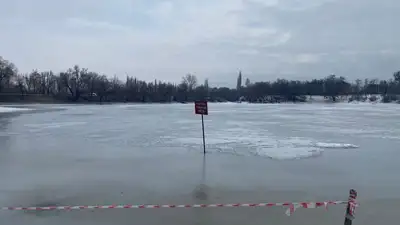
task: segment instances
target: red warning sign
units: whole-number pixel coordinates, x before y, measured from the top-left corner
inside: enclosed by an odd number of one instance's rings
[[[207,101],[195,101],[195,114],[206,115],[208,115],[208,108]]]

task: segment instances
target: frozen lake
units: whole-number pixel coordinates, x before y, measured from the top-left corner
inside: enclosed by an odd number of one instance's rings
[[[29,106],[33,111],[0,107],[0,206],[73,205],[121,204],[181,204],[204,203],[271,202],[332,200],[346,200],[349,188],[356,188],[359,193],[361,206],[354,224],[376,224],[383,221],[396,221],[398,208],[388,208],[392,206],[399,206],[400,170],[399,158],[400,134],[400,105],[389,104],[290,104],[268,105],[244,104],[209,104],[209,116],[205,117],[206,140],[208,153],[204,161],[202,153],[201,120],[194,113],[193,104],[147,105],[95,105],[85,106],[63,105]],[[290,217],[285,217],[283,208],[235,209],[170,209],[140,210],[136,209],[31,213],[4,211],[0,212],[1,224],[57,225],[148,224],[242,224],[326,224],[343,224],[344,206],[331,206],[328,212],[321,209],[301,209]],[[205,187],[207,199],[198,196],[199,186]],[[60,107],[64,110],[47,110]]]

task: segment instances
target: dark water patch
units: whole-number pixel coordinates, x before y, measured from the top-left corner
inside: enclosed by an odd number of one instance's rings
[[[207,185],[203,184],[201,184],[197,186],[193,192],[193,198],[196,200],[207,200],[209,195],[210,189]]]

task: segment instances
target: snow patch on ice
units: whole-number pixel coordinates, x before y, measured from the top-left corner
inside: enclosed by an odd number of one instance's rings
[[[1,107],[0,105],[0,113],[9,113],[16,112],[29,111],[33,109],[24,108],[20,108],[8,107]]]
[[[60,122],[58,123],[50,123],[32,124],[26,124],[23,126],[27,127],[34,128],[34,132],[35,131],[46,129],[51,129],[64,127],[68,126],[72,126],[83,125],[87,124],[87,122]]]
[[[327,143],[319,142],[314,144],[315,147],[324,148],[331,148],[336,149],[341,148],[346,149],[359,148],[359,146],[351,144],[339,143]]]
[[[309,138],[295,137],[280,137],[274,136],[268,133],[264,134],[244,129],[231,129],[233,128],[207,134],[206,143],[208,151],[229,154],[245,156],[253,155],[263,157],[280,160],[301,159],[319,156],[327,149],[351,149],[358,148],[358,146],[353,144],[345,143],[318,142]],[[187,137],[179,137],[167,136],[161,137],[164,141],[164,143],[177,144],[192,149],[196,149],[200,148],[202,144],[202,140],[201,136],[195,137],[191,136],[189,132]]]
[[[281,148],[277,149],[273,148],[265,148],[257,149],[256,153],[258,153],[255,155],[267,157],[273,159],[282,160],[301,159],[319,156],[320,155],[322,154],[323,150],[310,148],[304,148]]]

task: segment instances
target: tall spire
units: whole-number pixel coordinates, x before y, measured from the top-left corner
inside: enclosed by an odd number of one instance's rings
[[[239,74],[237,80],[237,84],[236,89],[239,90],[241,89],[242,85],[242,74],[240,69]]]

